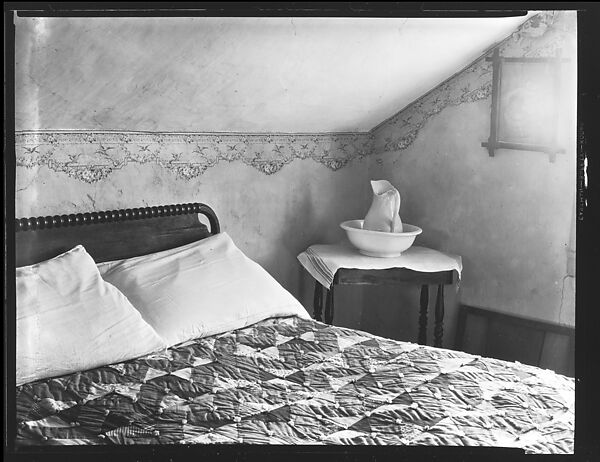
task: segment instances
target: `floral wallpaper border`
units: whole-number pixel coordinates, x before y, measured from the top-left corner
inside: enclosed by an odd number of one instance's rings
[[[415,141],[420,131],[428,121],[432,117],[448,107],[486,99],[491,96],[492,86],[492,62],[485,61],[486,53],[469,66],[371,130],[375,137],[374,146],[374,154],[381,154],[387,152],[405,150]],[[564,12],[546,11],[538,14],[525,21],[513,34],[499,44],[501,55],[530,57],[555,56],[573,35],[575,21],[564,20]]]
[[[188,181],[201,175],[208,169],[222,162],[241,161],[267,175],[272,175],[296,159],[311,159],[334,171],[341,169],[353,160],[392,151],[404,150],[414,142],[429,119],[447,107],[487,99],[491,94],[492,66],[483,56],[468,67],[367,133],[281,134],[129,132],[125,131],[25,131],[16,133],[16,166],[31,169],[43,166],[87,183],[94,183],[105,179],[113,173],[131,164],[155,164],[173,172],[177,178]],[[499,45],[502,54],[525,56],[554,56],[567,38],[572,36],[575,21],[562,20],[564,12],[540,12],[523,23],[519,29]]]
[[[240,161],[268,175],[274,174],[296,159],[311,159],[334,171],[343,167],[353,160],[369,155],[372,149],[372,135],[365,133],[302,134],[242,134],[220,133],[157,133],[93,131],[28,131],[16,133],[16,163],[18,167],[32,168],[44,166],[55,172],[62,172],[75,179],[89,183],[95,183],[130,164],[155,164],[172,171],[179,179],[190,180],[201,175],[208,169],[222,162]]]

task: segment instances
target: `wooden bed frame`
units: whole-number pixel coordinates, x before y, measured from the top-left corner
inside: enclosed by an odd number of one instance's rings
[[[34,264],[54,257],[69,250],[79,244],[83,245],[96,262],[101,262],[133,257],[178,247],[207,237],[220,232],[220,224],[214,211],[207,204],[197,203],[179,204],[74,214],[15,219],[15,262],[17,267]],[[207,216],[210,226],[210,231],[199,219],[199,214]]]
[[[187,203],[139,208],[15,219],[14,254],[8,257],[10,271],[13,264],[10,257],[15,256],[14,263],[16,267],[34,264],[52,258],[81,244],[96,262],[101,262],[137,256],[177,247],[220,233],[219,221],[213,209],[203,203]],[[62,447],[42,447],[36,448],[19,448],[20,460],[30,459],[33,454],[44,454],[44,458],[63,460],[67,454],[81,454],[90,460],[106,460],[106,448],[96,448],[105,451],[99,454],[93,452],[94,448],[85,448],[69,447],[67,451]],[[7,379],[7,389],[15,389],[16,354],[14,341],[9,340],[4,357],[4,372]],[[15,317],[16,309],[4,310],[5,327],[4,332],[5,340],[14,338],[16,321]],[[16,427],[9,424],[7,430],[8,454],[15,456]],[[10,393],[5,395],[8,423],[16,414],[16,401]],[[143,449],[139,447],[115,449],[115,453],[138,456]],[[14,284],[7,284],[8,305],[14,307]],[[210,229],[200,221],[199,213],[208,219]],[[173,448],[161,449],[169,454],[173,453]],[[93,455],[101,455],[95,459]]]

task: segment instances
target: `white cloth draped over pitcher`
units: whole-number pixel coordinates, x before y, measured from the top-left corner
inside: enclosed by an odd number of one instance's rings
[[[403,232],[403,226],[399,214],[401,200],[399,191],[387,180],[372,180],[371,184],[373,192],[373,199],[370,208],[365,217],[363,225],[363,229],[377,231],[399,233]]]

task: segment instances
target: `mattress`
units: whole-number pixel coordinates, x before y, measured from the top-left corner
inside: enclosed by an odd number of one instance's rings
[[[17,446],[62,445],[248,444],[335,444],[497,446],[522,448],[528,453],[572,453],[574,428],[574,380],[536,367],[475,356],[465,353],[386,339],[360,331],[331,326],[312,320],[290,317],[269,319],[245,328],[180,344],[160,353],[117,364],[24,385],[17,389]]]

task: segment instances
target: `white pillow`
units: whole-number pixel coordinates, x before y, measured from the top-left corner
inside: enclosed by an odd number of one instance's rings
[[[170,346],[192,339],[216,334],[246,326],[270,317],[294,315],[309,318],[308,314],[299,302],[259,265],[248,258],[238,249],[226,232],[173,249],[134,258],[97,264],[103,278],[120,289],[140,312],[145,320],[165,339]]]
[[[49,377],[58,376],[135,358],[166,347],[165,343],[145,321],[120,291],[102,279],[93,259],[81,245],[48,261],[16,269],[17,339],[17,385]]]

